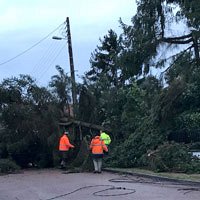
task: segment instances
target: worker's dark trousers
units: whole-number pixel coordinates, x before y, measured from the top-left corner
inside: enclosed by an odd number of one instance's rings
[[[67,161],[67,157],[68,151],[60,151],[61,153],[61,165],[62,167],[66,167]]]

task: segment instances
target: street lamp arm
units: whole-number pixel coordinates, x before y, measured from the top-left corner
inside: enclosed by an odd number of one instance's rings
[[[59,40],[65,39],[57,36],[53,36],[52,39]]]

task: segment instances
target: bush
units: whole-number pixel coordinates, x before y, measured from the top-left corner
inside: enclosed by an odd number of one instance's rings
[[[8,159],[0,159],[0,173],[11,173],[16,171],[20,169],[20,167],[14,162]]]
[[[156,148],[161,142],[163,140],[163,136],[160,134],[160,130],[158,129],[150,129],[149,127],[149,130],[143,131],[139,129],[130,135],[124,142],[124,143],[116,145],[116,146],[109,155],[109,159],[107,159],[107,161],[110,166],[117,167],[139,167],[141,166],[141,162],[140,160],[143,155],[146,154],[147,150]]]
[[[147,157],[150,169],[151,169],[158,172],[184,172],[188,173],[193,172],[200,172],[200,160],[192,157],[191,153],[189,153],[189,149],[187,146],[175,143],[170,144],[166,142],[166,144],[159,146],[155,151],[149,152]]]
[[[2,143],[0,143],[0,158],[5,158],[9,155],[8,154],[6,147],[6,144]]]

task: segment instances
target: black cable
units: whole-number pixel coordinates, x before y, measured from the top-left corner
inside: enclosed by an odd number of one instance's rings
[[[100,187],[110,187],[108,188],[103,190],[99,190],[99,191],[93,193],[94,196],[119,196],[131,194],[136,192],[136,190],[134,189],[130,189],[123,187],[116,187],[112,185],[92,185],[94,186],[89,186],[81,187],[73,191],[60,195],[50,198],[46,199],[47,200],[52,200],[60,198],[74,193],[81,190],[89,188]],[[115,194],[117,193],[113,194],[98,194],[106,191],[110,191],[108,190],[127,190],[130,192]]]
[[[100,187],[108,187],[108,188],[91,193],[95,196],[107,197],[110,196],[120,196],[132,194],[136,192],[136,191],[137,190],[124,187],[118,187],[111,185],[91,185],[93,186],[89,186],[81,187],[73,191],[47,199],[45,200],[52,200],[60,198],[74,193],[81,190],[89,188]],[[163,183],[164,182],[160,182],[159,176],[158,178],[151,179],[153,178],[142,178],[140,177],[135,179],[125,176],[127,177],[110,179],[107,181],[117,183],[142,183],[151,184],[155,184],[155,185]],[[188,193],[192,191],[200,191],[200,189],[198,188],[193,187],[191,188],[179,188],[177,189],[178,191],[185,190],[186,192],[184,194]],[[181,184],[177,182],[165,181],[164,183],[165,187],[167,185],[169,188],[169,184],[174,186],[174,185],[178,185]],[[118,193],[116,191],[111,194],[105,194],[105,192],[112,191],[115,190],[120,190],[124,192]]]
[[[177,190],[180,191],[184,191],[185,190],[187,192],[184,192],[184,195],[193,191],[200,191],[200,188],[181,188]]]
[[[118,178],[116,179],[112,179],[108,180],[111,182],[120,183],[152,183],[150,184],[154,183],[152,184],[159,183],[157,181],[153,180],[152,179],[148,181],[141,178],[137,179],[127,178]]]
[[[15,56],[14,57],[7,60],[1,63],[0,62],[0,66],[5,64],[15,59],[24,54],[35,47],[36,46],[46,39],[59,28],[65,23],[60,24],[56,29],[55,29],[42,39],[27,49]]]
[[[41,73],[41,74],[37,80],[38,81],[42,80],[41,79],[46,73],[50,68],[51,66],[52,68],[52,65],[57,58],[66,46],[67,45],[63,45],[63,46],[56,55],[53,59],[52,61],[51,59],[51,62],[48,67],[49,68],[44,69],[46,70],[42,72],[44,73]]]
[[[164,185],[169,187],[169,185],[173,185],[173,187],[177,185],[179,185],[179,183],[174,182],[164,181],[160,182],[162,181],[158,178],[141,178],[141,177],[137,179],[129,178],[122,178],[112,179],[108,180],[111,182],[118,183],[139,183],[144,184],[159,185]]]
[[[163,180],[161,181],[162,177],[161,180],[159,177],[153,178],[146,178],[142,179],[144,178],[135,179],[127,177],[128,178],[122,178],[112,179],[108,180],[111,182],[120,183],[137,183],[148,184],[161,185],[169,188],[170,186],[174,188],[177,188],[178,191],[184,190],[188,191],[184,193],[184,194],[194,191],[200,191],[200,190],[196,185],[195,187],[194,183],[187,183],[187,185],[191,185],[193,187],[189,188],[185,188],[183,189],[177,186],[181,186],[180,185],[179,181],[169,180]]]
[[[29,73],[31,74],[37,74],[34,77],[38,74],[36,73],[41,74],[40,72],[43,68],[43,66],[48,65],[49,65],[51,59],[52,61],[52,59],[60,47],[59,48],[58,43],[54,42],[51,42],[51,43],[47,49],[45,45],[45,48],[46,50],[43,49],[44,53],[42,57],[40,59],[38,63],[33,67],[32,72]],[[64,29],[64,26],[57,30],[60,30],[61,28]],[[52,65],[52,62],[51,63]]]
[[[112,187],[114,188],[110,188],[98,191],[93,193],[94,196],[119,196],[128,195],[136,192],[136,190],[135,189],[131,189],[123,187]],[[115,190],[113,189],[118,190],[125,190],[130,192],[119,193],[115,194],[117,193],[113,194],[98,194],[109,190]]]
[[[53,41],[53,43],[50,44],[52,45],[48,45],[50,46],[46,48],[45,46],[46,50],[44,51],[45,53],[41,57],[37,64],[35,64],[35,65],[30,73],[31,74],[38,74],[36,73],[40,74],[39,71],[41,70],[41,66],[47,65],[49,62],[49,58],[51,58],[55,53],[59,47],[60,46],[56,45]]]

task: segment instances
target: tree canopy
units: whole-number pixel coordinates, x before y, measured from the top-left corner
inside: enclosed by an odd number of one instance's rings
[[[88,123],[101,125],[109,128],[112,139],[112,150],[106,161],[107,165],[116,166],[132,167],[136,166],[149,168],[158,171],[170,171],[199,172],[200,161],[188,153],[200,148],[200,75],[199,71],[200,65],[199,49],[200,43],[200,5],[198,0],[137,0],[137,13],[132,17],[131,24],[127,25],[120,18],[121,34],[117,34],[114,30],[110,29],[100,40],[90,59],[90,69],[86,72],[82,82],[76,85],[78,94],[78,107],[76,119]],[[0,100],[1,126],[4,128],[0,130],[0,158],[13,158],[21,167],[34,160],[44,166],[55,166],[56,142],[58,135],[58,121],[64,115],[63,110],[65,106],[69,108],[71,103],[71,80],[60,66],[56,66],[59,75],[54,75],[49,83],[50,88],[39,87],[29,75],[21,75],[17,78],[6,79],[0,85],[1,102]],[[89,133],[83,133],[84,137]]]

